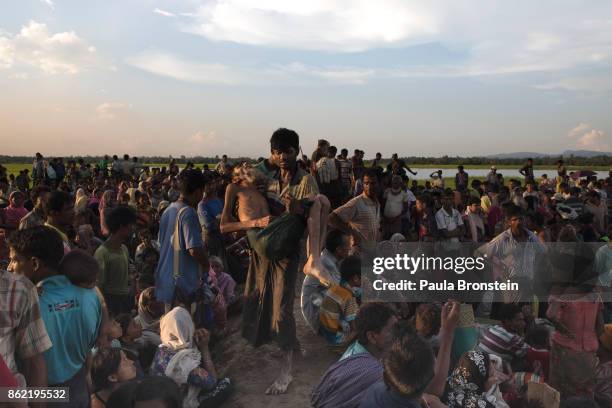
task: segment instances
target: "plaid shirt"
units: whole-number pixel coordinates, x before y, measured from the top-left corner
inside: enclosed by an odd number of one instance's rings
[[[52,344],[40,315],[39,300],[36,288],[25,276],[15,274],[5,271],[0,271],[0,353],[13,373],[17,372],[15,357],[23,359],[30,358],[51,348]]]

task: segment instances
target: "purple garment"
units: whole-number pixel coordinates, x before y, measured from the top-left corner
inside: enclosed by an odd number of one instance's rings
[[[217,383],[217,379],[207,371],[200,365],[200,366],[192,370],[188,376],[187,384],[202,388],[204,390],[209,391],[214,389]],[[153,363],[151,367],[151,374],[158,376],[165,376],[165,372],[168,365],[172,358],[179,351],[174,351],[164,346],[160,346],[155,355]]]
[[[369,353],[362,353],[347,358],[334,363],[325,373],[322,377],[320,383],[315,387],[310,401],[315,408],[358,408],[365,395],[368,388],[383,378],[383,367],[381,362]]]
[[[217,276],[217,285],[223,296],[226,304],[228,306],[234,303],[236,299],[235,293],[235,289],[236,283],[232,277],[227,272],[223,272]]]

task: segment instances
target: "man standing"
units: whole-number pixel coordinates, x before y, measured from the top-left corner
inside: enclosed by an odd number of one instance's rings
[[[489,172],[486,177],[486,183],[490,186],[499,186],[499,180],[498,176],[496,172],[497,170],[496,166],[492,165]]]
[[[397,168],[399,173],[403,178],[407,177],[406,171],[416,176],[418,172],[413,171],[405,162],[405,161],[399,158],[397,153],[393,153],[392,157],[392,161],[387,166],[387,171],[390,175],[392,173],[394,168]]]
[[[293,351],[297,346],[296,329],[293,311],[297,273],[299,265],[299,249],[294,254],[281,260],[272,260],[254,251],[251,256],[245,291],[246,296],[243,315],[242,334],[252,344],[257,347],[274,339],[279,345],[283,353],[280,374],[265,393],[274,395],[284,393],[292,380],[291,370]],[[267,187],[267,196],[277,202],[273,207],[294,208],[296,202],[317,194],[318,188],[314,177],[298,166],[297,159],[299,148],[299,135],[294,131],[283,127],[274,132],[270,140],[271,152],[271,162],[278,166],[278,170]],[[234,230],[247,230],[253,228],[253,220],[245,221],[239,220],[231,223]],[[231,197],[225,200],[224,215],[232,212],[236,199]],[[257,211],[247,206],[238,208],[238,214]],[[279,200],[290,200],[291,204],[287,205]],[[259,227],[265,227],[270,218],[268,215],[266,225],[260,223]],[[222,232],[224,227],[222,218]]]
[[[159,239],[160,247],[160,257],[156,272],[156,296],[157,300],[165,303],[168,312],[171,307],[174,299],[178,296],[190,303],[194,300],[193,296],[200,285],[201,278],[209,269],[208,257],[202,240],[201,229],[196,209],[199,202],[203,196],[205,181],[203,174],[195,170],[186,170],[180,174],[180,195],[177,201],[172,203],[164,212],[160,221]]]
[[[460,238],[464,236],[465,232],[465,228],[461,214],[453,206],[454,194],[450,193],[451,194],[444,194],[442,198],[442,207],[435,215],[438,230],[442,238],[443,236],[442,245],[443,249],[447,251],[459,251],[459,246]]]
[[[533,170],[533,160],[532,158],[528,158],[526,163],[520,170],[519,168],[519,173],[525,177],[525,183],[531,182],[535,182]]]
[[[228,171],[232,164],[228,162],[228,156],[224,154],[222,157],[222,160],[218,163],[217,164],[215,168],[215,171],[222,175],[225,175]]]
[[[39,299],[36,288],[25,275],[24,266],[28,262],[28,258],[16,253],[12,246],[9,251],[10,257],[9,272],[0,270],[0,313],[12,318],[6,319],[0,327],[0,354],[13,374],[18,374],[18,360],[22,371],[21,375],[16,375],[20,386],[43,387],[47,385],[47,371],[43,353],[50,348],[52,344],[40,314]],[[10,246],[14,241],[11,236],[8,242]]]
[[[348,160],[348,150],[345,148],[343,148],[340,155],[337,158],[340,164],[340,178],[342,183],[343,189],[343,202],[347,201],[347,198],[352,196],[352,168],[351,161]]]
[[[19,229],[26,229],[31,227],[44,225],[46,218],[46,216],[43,208],[43,204],[46,200],[48,195],[51,191],[49,187],[44,185],[39,185],[32,190],[31,195],[31,199],[34,205],[33,210],[28,213],[20,222]]]
[[[129,256],[128,249],[125,244],[129,241],[133,233],[133,227],[137,219],[135,211],[127,206],[118,206],[109,212],[106,221],[110,234],[109,238],[96,250],[94,257],[98,263],[100,268],[98,276],[98,286],[104,295],[109,310],[113,316],[123,313],[129,313],[132,308],[132,299],[129,293]]]
[[[464,167],[463,165],[459,165],[458,167],[458,171],[455,177],[455,180],[456,190],[463,193],[467,190],[469,184],[468,183],[468,173],[464,171]]]
[[[378,199],[379,182],[378,177],[378,173],[375,169],[369,168],[365,170],[363,178],[363,193],[348,202],[331,213],[329,220],[330,225],[353,237],[353,245],[357,246],[361,248],[375,244],[379,240],[380,230],[380,205]]]
[[[74,201],[70,195],[66,192],[57,190],[49,193],[43,207],[47,218],[45,225],[55,230],[61,236],[64,246],[64,253],[68,253],[71,249],[71,245],[67,233],[72,224],[75,215],[74,206]]]

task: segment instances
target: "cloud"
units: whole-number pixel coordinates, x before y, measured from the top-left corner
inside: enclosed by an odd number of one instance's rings
[[[193,149],[208,151],[217,151],[221,149],[227,148],[230,144],[227,138],[219,138],[215,131],[203,132],[205,131],[198,131],[192,135],[188,139],[188,145]]]
[[[589,123],[579,123],[576,127],[569,131],[568,136],[571,138],[576,139],[576,146],[581,149],[591,150],[610,151],[610,146],[611,138],[606,136],[605,132],[594,128]]]
[[[93,65],[96,57],[96,49],[85,41],[76,35],[74,31],[51,34],[45,24],[30,21],[28,25],[22,27],[19,33],[13,36],[0,36],[0,68],[12,68],[25,65],[35,67],[47,74],[75,74]]]
[[[600,93],[607,92],[612,90],[612,76],[591,76],[589,77],[579,77],[565,78],[558,81],[541,84],[535,86],[536,89],[547,90],[580,91],[596,93]]]
[[[45,4],[51,8],[52,9],[56,8],[55,7],[55,5],[53,1],[51,0],[41,0],[41,2]]]
[[[171,54],[156,52],[146,52],[129,58],[126,61],[128,64],[151,73],[190,82],[205,84],[219,84],[234,85],[245,81],[239,74],[223,64],[211,63],[201,63],[184,60]]]
[[[105,102],[96,107],[96,117],[101,120],[108,121],[114,120],[123,115],[132,108],[133,105],[119,102]]]
[[[440,0],[417,0],[408,2],[399,0],[380,0],[376,2],[361,0],[314,0],[307,2],[296,0],[208,0],[200,2],[190,13],[180,13],[182,30],[202,36],[211,41],[226,41],[245,45],[329,52],[358,52],[391,47],[399,48],[428,43],[437,43],[448,49],[463,51],[466,56],[459,69],[474,75],[502,74],[569,69],[574,67],[609,63],[612,58],[612,20],[605,17],[612,14],[612,2],[597,2],[586,7],[578,6],[571,0],[514,1],[494,0],[484,3],[474,0],[452,2]]]
[[[176,16],[175,14],[158,8],[154,8],[153,12],[162,16],[175,18]]]

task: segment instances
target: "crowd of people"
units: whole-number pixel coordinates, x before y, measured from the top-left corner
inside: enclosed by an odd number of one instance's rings
[[[241,314],[243,335],[254,347],[275,340],[282,352],[280,373],[266,394],[286,393],[292,379],[292,354],[304,352],[297,334],[293,303],[299,292],[301,319],[341,357],[325,371],[313,389],[311,403],[313,407],[536,407],[538,402],[527,397],[536,388],[559,395],[566,407],[612,407],[612,303],[606,302],[612,283],[612,249],[609,220],[612,203],[612,179],[570,174],[560,159],[557,177],[535,179],[531,159],[519,170],[525,179],[505,179],[493,165],[485,179],[471,178],[461,165],[450,186],[438,169],[423,185],[409,177],[416,174],[396,153],[386,165],[380,153],[366,165],[363,151],[355,148],[353,156],[321,139],[311,157],[301,154],[298,133],[281,127],[270,138],[270,156],[253,162],[230,162],[226,155],[215,167],[176,164],[152,168],[127,155],[105,157],[97,163],[56,158],[47,160],[38,152],[31,169],[12,176],[0,165],[0,348],[0,386],[45,386],[70,388],[70,407],[132,407],[149,406],[218,407],[239,390],[214,363],[210,349],[228,337],[228,318]],[[521,302],[504,299],[487,310],[451,299],[445,302],[368,303],[362,294],[364,250],[385,243],[425,242],[452,248],[462,242],[476,244],[502,259],[525,242],[544,250],[556,242],[587,244],[583,258],[592,260],[551,289],[550,298]],[[539,273],[532,265],[530,279]],[[466,324],[464,316],[478,316]]]

